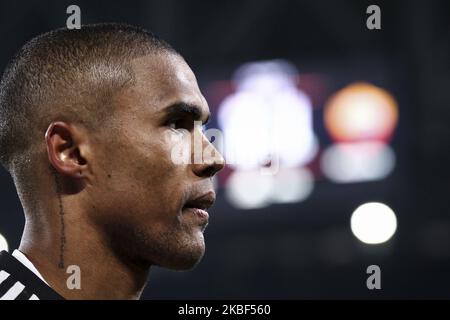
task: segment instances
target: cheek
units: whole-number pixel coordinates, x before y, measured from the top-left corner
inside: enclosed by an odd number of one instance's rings
[[[151,136],[143,136],[139,139],[135,139],[133,143],[119,143],[115,149],[113,155],[104,160],[107,169],[105,173],[106,187],[110,194],[110,201],[114,202],[121,211],[126,210],[140,218],[149,217],[165,219],[172,219],[178,215],[184,195],[186,166],[175,164],[171,158],[171,153],[174,143],[173,137],[169,134],[160,134],[156,133]]]

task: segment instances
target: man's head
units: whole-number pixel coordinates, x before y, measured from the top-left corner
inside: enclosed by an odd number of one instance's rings
[[[45,227],[51,225],[52,217],[36,217],[36,213],[47,209],[43,199],[56,195],[48,183],[55,182],[64,202],[68,202],[85,214],[70,219],[87,224],[97,231],[114,251],[128,258],[175,269],[191,268],[204,254],[203,230],[207,222],[203,209],[209,207],[214,200],[211,177],[224,166],[220,154],[213,163],[189,164],[176,164],[171,160],[172,149],[181,143],[189,147],[193,132],[202,134],[202,147],[211,146],[198,125],[194,125],[194,120],[206,121],[209,115],[208,106],[198,87],[194,74],[181,56],[167,44],[150,33],[131,26],[114,24],[84,26],[79,30],[60,29],[37,37],[24,46],[5,71],[0,86],[0,133],[1,161],[13,177],[28,220]]]

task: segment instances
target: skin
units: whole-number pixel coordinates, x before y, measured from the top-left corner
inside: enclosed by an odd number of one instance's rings
[[[185,208],[186,202],[196,199],[205,208],[211,206],[215,198],[211,178],[223,167],[224,159],[214,148],[214,158],[198,164],[177,164],[170,158],[174,146],[189,147],[194,132],[201,136],[201,148],[213,148],[198,126],[192,126],[194,118],[184,114],[179,120],[167,119],[167,107],[180,102],[199,108],[199,121],[205,121],[209,114],[207,102],[201,93],[193,72],[180,56],[170,53],[158,53],[134,59],[131,63],[135,76],[135,82],[115,95],[117,106],[113,120],[102,129],[92,132],[80,124],[60,121],[51,122],[42,143],[43,152],[36,169],[39,185],[34,192],[40,199],[31,212],[25,204],[26,222],[20,249],[33,263],[53,289],[67,299],[138,299],[143,291],[151,265],[156,265],[178,270],[188,270],[198,263],[205,251],[203,232],[208,220],[204,215]],[[78,265],[81,271],[81,289],[69,290],[66,284],[69,275],[65,269],[71,265]],[[22,202],[26,202],[22,192],[18,189]]]

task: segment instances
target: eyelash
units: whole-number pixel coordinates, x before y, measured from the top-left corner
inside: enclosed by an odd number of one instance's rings
[[[190,132],[192,131],[194,127],[193,122],[195,122],[191,119],[186,119],[180,118],[182,119],[173,119],[168,121],[167,126],[174,130],[178,130],[182,129],[186,130]],[[203,132],[207,131],[206,130],[206,124],[203,124],[201,130]]]

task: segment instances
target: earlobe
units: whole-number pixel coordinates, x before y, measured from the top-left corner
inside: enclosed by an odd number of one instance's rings
[[[85,171],[87,162],[82,156],[80,152],[80,147],[76,129],[72,126],[64,122],[52,122],[49,126],[46,132],[45,137],[46,146],[48,159],[53,168],[59,173],[72,178],[82,178]]]

